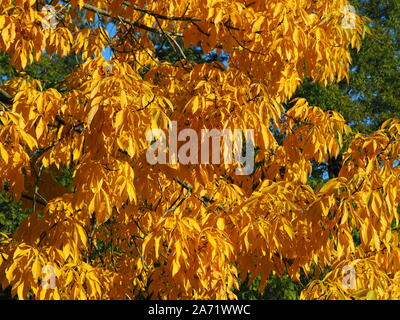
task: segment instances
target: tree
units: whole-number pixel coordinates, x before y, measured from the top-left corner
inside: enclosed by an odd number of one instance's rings
[[[368,23],[370,30],[363,40],[363,44],[360,51],[352,50],[352,61],[349,73],[350,82],[343,81],[337,84],[332,84],[325,87],[308,79],[299,89],[295,96],[306,97],[309,102],[320,107],[324,110],[335,110],[342,114],[348,122],[354,132],[371,133],[379,128],[383,122],[390,118],[399,118],[400,110],[399,82],[400,60],[398,53],[400,49],[399,38],[400,6],[399,2],[395,0],[378,1],[374,0],[357,0],[352,2],[358,12],[372,20]]]
[[[235,299],[240,279],[250,281],[258,275],[262,291],[272,273],[300,281],[300,276],[332,269],[322,281],[317,280],[302,291],[302,298],[359,297],[397,298],[398,256],[397,234],[391,225],[397,221],[399,120],[385,121],[382,128],[368,136],[358,134],[346,144],[342,140],[350,137],[351,129],[339,113],[310,106],[304,98],[296,99],[290,111],[284,109],[305,77],[326,84],[347,79],[350,59],[349,46],[359,49],[365,30],[363,19],[343,10],[348,3],[342,0],[326,1],[208,1],[148,1],[90,1],[51,2],[57,11],[58,25],[49,29],[44,22],[43,2],[2,0],[0,8],[0,50],[9,55],[11,64],[19,72],[46,53],[67,56],[73,52],[81,57],[82,63],[56,87],[46,88],[39,80],[27,78],[21,72],[2,86],[6,97],[0,116],[0,179],[14,201],[30,195],[32,212],[13,235],[1,234],[0,277],[3,288],[11,287],[11,293],[21,299],[97,299],[124,298]],[[180,154],[178,162],[151,164],[146,156],[155,145],[161,145],[159,129],[172,132],[174,122],[179,129],[191,128],[199,137],[202,129],[254,129],[254,136],[244,135],[235,150],[243,157],[254,152],[254,170],[247,175],[236,174],[243,164],[193,163],[185,165]],[[316,190],[307,185],[314,162],[321,164],[338,155],[346,147],[338,174]],[[358,289],[340,287],[341,268],[348,265],[370,270],[373,277],[357,277]],[[45,170],[71,167],[73,179],[70,190],[57,190]],[[198,63],[188,60],[183,46],[203,53],[229,56],[228,67],[215,58]],[[171,63],[159,56],[164,42],[180,53],[182,58]],[[112,56],[109,62],[100,55],[105,47],[111,50]],[[360,242],[357,248],[352,235],[354,230],[360,230]],[[344,27],[343,20],[353,18],[354,28]],[[111,24],[117,28],[113,37],[106,29]],[[39,280],[55,279],[50,288]],[[154,135],[146,140],[146,131]],[[161,41],[155,46],[154,35]],[[173,155],[173,147],[169,146],[168,153]],[[83,19],[82,27],[75,27]]]

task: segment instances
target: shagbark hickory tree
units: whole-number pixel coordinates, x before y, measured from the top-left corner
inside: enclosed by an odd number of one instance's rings
[[[54,11],[46,9],[47,2],[32,0],[0,0],[0,51],[9,55],[11,64],[20,72],[1,87],[0,126],[0,185],[15,202],[22,198],[33,211],[13,235],[1,234],[0,284],[22,299],[133,299],[139,297],[168,299],[234,299],[241,278],[261,276],[261,289],[266,286],[271,274],[286,274],[296,281],[301,275],[330,270],[323,279],[311,282],[300,295],[305,299],[353,298],[399,298],[400,286],[398,235],[399,166],[398,161],[400,122],[394,119],[386,121],[380,130],[370,135],[354,135],[340,114],[309,106],[305,98],[297,99],[289,110],[285,107],[305,77],[324,84],[346,80],[351,61],[349,47],[360,49],[365,21],[348,10],[349,3],[345,0],[237,1],[212,0],[124,1],[73,0],[69,1],[51,1]],[[158,128],[166,131],[173,120],[180,129],[254,129],[255,167],[251,175],[235,175],[235,169],[241,164],[189,164],[171,163],[150,165],[146,160],[146,130]],[[57,89],[47,88],[22,72],[44,53],[65,56],[73,53],[82,61]],[[307,183],[314,163],[326,163],[340,154],[343,160],[337,174],[320,188],[311,188]],[[197,64],[186,58],[183,47],[200,46],[205,54],[213,52],[230,56],[226,64],[215,61]],[[73,189],[59,188],[51,176],[65,166],[73,171]],[[156,53],[160,45],[174,49],[181,59],[173,63],[158,60]],[[106,47],[112,53],[108,61],[101,54]]]

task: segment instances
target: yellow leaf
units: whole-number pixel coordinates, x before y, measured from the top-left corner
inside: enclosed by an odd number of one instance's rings
[[[152,236],[150,235],[148,235],[145,239],[142,244],[142,252],[146,252],[146,250],[147,246],[153,242],[154,242],[154,240]]]
[[[43,108],[44,99],[43,94],[39,94],[36,102],[37,111],[40,113],[42,113],[44,109]]]
[[[134,201],[135,203],[137,202],[136,193],[134,188],[130,182],[127,182],[127,190],[129,198],[130,201]]]
[[[341,183],[336,179],[331,179],[333,180],[329,180],[320,190],[321,193],[326,193],[330,194],[333,191],[339,188]]]
[[[70,284],[73,280],[73,271],[71,271],[73,270],[69,271],[66,279],[65,286],[69,286],[67,285]]]
[[[216,25],[221,22],[224,18],[224,14],[223,10],[218,10],[216,17],[215,16],[214,22]]]
[[[378,233],[377,234],[376,230],[373,230],[373,240],[375,249],[378,251],[380,250],[380,239]]]
[[[115,125],[114,125],[116,129],[120,128],[124,120],[124,111],[122,110],[118,112],[117,113],[115,117]]]
[[[56,300],[60,300],[61,299],[57,288],[56,288],[53,293],[53,299]]]
[[[347,223],[349,215],[349,211],[347,207],[348,206],[344,206],[343,211],[343,213],[340,224],[344,224]]]
[[[265,18],[266,17],[262,16],[258,18],[253,25],[252,32],[256,32],[261,31],[261,27],[265,20]]]
[[[126,107],[127,105],[127,98],[126,94],[124,90],[122,90],[120,94],[120,98],[121,104],[122,107]]]
[[[244,241],[246,249],[247,250],[249,250],[250,246],[250,244],[248,238],[248,233],[246,233],[244,237]]]
[[[21,67],[23,70],[26,66],[28,62],[28,60],[25,50],[22,50],[20,54]]]

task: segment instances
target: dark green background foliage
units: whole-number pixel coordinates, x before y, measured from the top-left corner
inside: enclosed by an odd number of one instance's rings
[[[387,119],[393,117],[400,118],[400,59],[399,55],[400,7],[400,0],[351,0],[358,14],[369,17],[371,30],[365,37],[360,52],[352,51],[352,64],[350,68],[350,83],[344,81],[324,87],[307,79],[297,91],[296,96],[306,98],[311,105],[320,107],[324,110],[335,110],[342,114],[351,126],[354,132],[370,133],[377,129]],[[286,275],[281,276],[272,275],[264,292],[259,291],[260,278],[256,277],[252,283],[245,282],[240,284],[240,288],[237,292],[239,299],[298,299],[300,292],[309,281],[323,276],[312,273],[308,278],[302,275],[300,283],[293,281]],[[39,63],[34,63],[26,68],[24,77],[42,80],[45,89],[53,87],[60,91],[65,91],[63,81],[81,61],[78,56],[72,55],[65,57],[44,55]],[[22,211],[20,202],[16,204],[2,192],[0,196],[0,232],[13,233],[22,220],[29,214],[29,210]],[[340,167],[340,159],[331,159],[329,163],[319,165],[313,164],[313,172],[308,182],[312,188],[317,189],[323,184],[326,179],[334,177]],[[162,43],[160,37],[154,37],[153,41],[156,47],[158,58],[163,61],[176,62],[183,58],[183,54],[171,43]],[[214,52],[205,56],[200,46],[192,47],[183,50],[184,55],[188,60],[203,63],[217,61],[226,63],[229,57],[225,55],[218,55]],[[8,65],[9,57],[0,53],[0,84],[9,78],[15,77],[19,74]],[[62,169],[59,176],[54,179],[66,187],[72,182],[72,169]],[[359,243],[359,232],[354,229],[353,234],[355,241]],[[4,293],[0,292],[0,299],[4,298]],[[142,70],[143,75],[149,70]],[[282,137],[277,137],[280,142]],[[179,44],[183,47],[180,39]],[[5,296],[10,297],[8,292]]]

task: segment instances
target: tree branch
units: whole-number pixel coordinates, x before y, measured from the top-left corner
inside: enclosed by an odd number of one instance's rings
[[[4,89],[0,88],[0,102],[4,103],[5,104],[12,105],[13,101],[13,99]]]
[[[34,201],[34,197],[31,196],[27,194],[22,194],[21,197],[31,201]],[[45,207],[46,205],[47,207],[47,202],[44,202],[46,201],[40,199],[36,199],[36,203],[37,203]]]
[[[140,23],[132,21],[121,16],[112,17],[112,15],[107,11],[96,7],[89,4],[84,4],[83,7],[85,9],[96,13],[105,16],[109,17],[113,19],[118,19],[123,22],[152,33],[161,34],[163,33],[159,30],[155,28],[149,27]],[[176,33],[168,32],[168,34],[176,36],[182,36],[182,34],[178,33]]]

